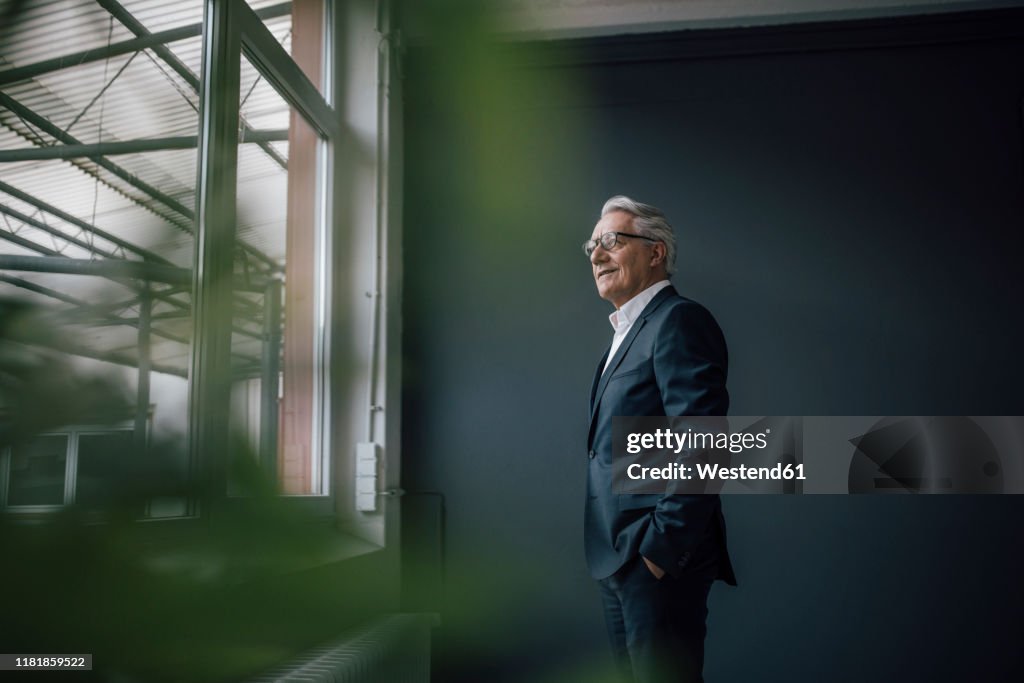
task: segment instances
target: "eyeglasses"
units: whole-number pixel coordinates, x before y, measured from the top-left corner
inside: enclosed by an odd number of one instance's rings
[[[583,252],[589,259],[599,244],[603,249],[611,251],[617,244],[620,244],[619,237],[632,237],[641,239],[652,242],[657,242],[658,240],[641,235],[617,231],[605,232],[597,239],[586,240],[582,245]]]

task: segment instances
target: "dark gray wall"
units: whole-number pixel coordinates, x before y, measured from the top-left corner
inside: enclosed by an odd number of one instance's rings
[[[585,573],[581,548],[587,391],[597,361],[610,340],[609,305],[598,299],[579,244],[589,235],[604,198],[620,192],[664,208],[681,238],[677,287],[715,313],[730,343],[733,415],[1024,414],[1024,329],[1021,324],[1024,181],[1021,124],[1024,42],[1006,36],[1024,26],[1020,14],[994,14],[934,23],[918,21],[660,36],[575,44],[515,58],[481,56],[466,45],[413,53],[408,63],[404,322],[403,487],[444,493],[446,574],[443,591],[415,581],[429,570],[407,564],[409,603],[441,609],[440,680],[598,680],[607,650],[596,589]],[[709,681],[1019,680],[1022,671],[1021,497],[746,497],[724,500],[739,587],[712,590],[706,673]],[[431,523],[410,501],[404,533],[411,538],[427,534]]]

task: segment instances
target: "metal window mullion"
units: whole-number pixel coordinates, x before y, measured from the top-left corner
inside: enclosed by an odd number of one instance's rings
[[[65,483],[63,505],[69,505],[74,504],[76,491],[78,447],[78,432],[74,430],[67,432]]]
[[[282,310],[282,283],[275,278],[267,282],[264,298],[263,340],[261,370],[260,433],[259,456],[265,475],[273,480],[277,480],[278,447],[280,412],[279,392],[282,336],[281,322]]]
[[[331,399],[330,315],[333,286],[332,271],[329,266],[329,258],[333,248],[330,227],[334,213],[333,189],[337,134],[319,138],[316,161],[317,167],[316,263],[314,353],[316,366],[314,374],[314,443],[318,450],[316,471],[320,476],[312,491],[333,496],[331,447],[330,421]],[[337,123],[337,112],[331,107],[333,100],[334,49],[333,45],[335,20],[333,3],[325,2],[322,7],[321,23],[320,88],[331,121]]]
[[[237,6],[235,0],[206,0],[204,14],[198,167],[193,288],[193,340],[190,361],[189,406],[189,452],[193,475],[199,478],[203,514],[208,514],[211,502],[226,494],[227,426],[229,422],[233,251],[235,241],[240,78],[240,37],[231,22]]]
[[[332,248],[329,216],[333,213],[333,194],[330,190],[333,182],[334,153],[335,145],[330,139],[321,138],[318,143],[317,157],[316,228],[315,247],[316,251],[315,302],[313,341],[314,345],[314,408],[313,443],[318,449],[318,467],[312,468],[315,475],[312,491],[322,494],[330,494],[332,463],[327,455],[330,451],[330,433],[326,426],[330,424],[330,370],[331,366],[330,351],[329,316],[332,287],[333,283],[328,260]]]

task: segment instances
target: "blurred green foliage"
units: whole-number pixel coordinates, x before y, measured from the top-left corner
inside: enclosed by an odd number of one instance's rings
[[[123,466],[103,502],[35,514],[12,512],[0,515],[0,586],[4,597],[0,633],[4,652],[93,653],[93,680],[188,681],[232,680],[259,672],[329,638],[380,610],[393,586],[371,563],[348,561],[341,570],[335,561],[345,550],[332,523],[301,511],[291,500],[279,496],[241,437],[230,440],[237,451],[229,455],[236,498],[224,499],[198,518],[139,522],[147,501],[157,496],[202,499],[204,492],[181,471],[183,441],[156,441],[140,453],[130,440],[123,440],[114,460]],[[68,425],[108,426],[131,414],[131,389],[116,379],[78,370],[51,346],[62,330],[47,323],[43,312],[21,301],[0,301],[0,449],[26,443],[34,434]]]

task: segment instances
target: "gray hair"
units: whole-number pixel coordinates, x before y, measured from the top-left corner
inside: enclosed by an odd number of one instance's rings
[[[638,234],[663,243],[666,248],[666,257],[665,262],[666,272],[670,275],[675,271],[676,251],[676,241],[672,226],[668,222],[663,212],[656,207],[638,202],[626,196],[618,195],[612,197],[605,202],[601,212],[602,217],[613,211],[623,211],[633,216],[632,225]]]

